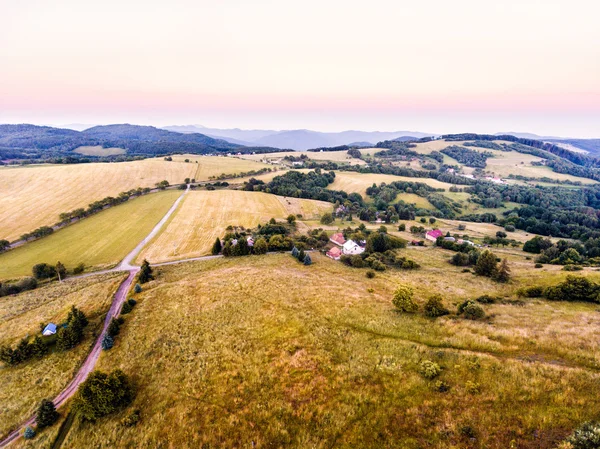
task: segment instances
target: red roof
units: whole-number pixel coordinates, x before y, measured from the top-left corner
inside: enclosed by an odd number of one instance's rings
[[[332,258],[338,258],[342,255],[342,251],[337,247],[333,247],[327,252],[327,256],[328,256]]]
[[[336,233],[331,236],[330,240],[335,243],[341,246],[346,242],[346,241],[342,233]]]
[[[437,229],[426,232],[426,235],[436,239],[439,237],[443,236],[443,232],[441,230]]]

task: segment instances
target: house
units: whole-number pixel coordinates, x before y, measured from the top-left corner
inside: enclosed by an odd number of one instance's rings
[[[357,243],[352,240],[349,240],[344,243],[342,250],[344,255],[356,255],[361,254],[366,250]]]
[[[326,254],[327,257],[329,257],[334,260],[339,260],[342,254],[342,251],[337,247],[332,247]]]
[[[331,236],[330,241],[339,246],[343,246],[346,242],[346,241],[342,233],[336,233]]]
[[[443,232],[438,229],[433,229],[435,230],[428,231],[425,235],[425,237],[426,239],[434,242],[438,240],[436,239],[443,236]]]
[[[56,334],[57,330],[57,326],[53,323],[50,323],[43,329],[42,334],[44,336],[48,336]]]

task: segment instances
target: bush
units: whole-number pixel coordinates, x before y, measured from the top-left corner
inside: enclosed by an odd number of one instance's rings
[[[450,390],[450,385],[444,381],[443,380],[439,380],[434,383],[434,389],[437,391],[442,393]]]
[[[131,298],[130,297],[127,301],[129,305],[133,308],[137,303],[137,301],[135,299]]]
[[[36,434],[35,430],[31,427],[29,426],[27,426],[24,431],[23,435],[24,439],[25,439],[29,440],[34,438]]]
[[[127,314],[131,312],[133,308],[129,303],[127,300],[123,305],[121,310],[121,314]]]
[[[463,313],[465,318],[471,320],[477,320],[485,318],[485,313],[484,309],[480,306],[470,301],[464,308]]]
[[[532,286],[530,287],[523,287],[518,289],[516,293],[519,297],[523,297],[532,298],[542,297],[544,293],[544,288],[540,286]]]
[[[114,370],[109,374],[99,371],[92,372],[84,382],[79,387],[74,399],[72,408],[83,420],[94,421],[99,418],[110,414],[123,407],[128,405],[132,400],[134,395],[134,391],[126,375],[120,370]]]
[[[107,329],[107,334],[112,337],[114,337],[119,334],[120,330],[120,324],[118,320],[114,318],[112,318]]]
[[[574,301],[593,302],[600,303],[599,292],[599,285],[584,277],[579,277],[571,275],[568,275],[565,281],[555,286],[547,288],[544,295],[550,300],[563,301]]]
[[[407,313],[415,313],[418,309],[418,305],[414,302],[413,297],[414,293],[412,288],[410,286],[401,284],[397,288],[394,293],[392,303],[399,311]]]
[[[459,224],[458,226],[458,230],[463,231],[466,229],[466,225],[464,224]]]
[[[105,334],[102,340],[101,345],[103,350],[110,350],[114,345],[114,340],[109,334]]]
[[[140,284],[142,284],[154,279],[153,272],[153,271],[148,261],[144,259],[143,263],[142,263],[140,271],[138,275],[138,280]]]
[[[43,399],[40,404],[38,408],[36,416],[36,420],[37,428],[40,429],[51,426],[53,424],[59,419],[59,415],[52,401],[47,399]]]
[[[456,266],[466,266],[470,264],[469,257],[468,255],[464,253],[459,252],[455,254],[454,254],[450,261],[450,263]]]
[[[142,289],[141,285],[136,283],[135,287],[134,288],[134,292],[137,294],[142,292]]]
[[[374,278],[376,276],[375,271],[371,270],[368,270],[366,273],[366,277],[370,279]]]
[[[477,298],[476,297],[476,301],[483,304],[492,304],[496,302],[499,298],[488,295],[483,295]]]
[[[427,301],[424,306],[424,311],[425,315],[429,317],[434,318],[446,315],[450,313],[448,309],[445,308],[442,301],[442,297],[438,294],[437,294],[430,297]]]
[[[400,232],[406,231],[406,224],[403,223],[398,226],[398,231],[402,231]]]
[[[44,263],[33,265],[32,269],[32,273],[34,278],[39,280],[44,279],[52,278],[57,276],[56,270],[54,266]]]
[[[75,275],[83,273],[85,269],[85,265],[83,263],[79,263],[73,270],[73,274],[75,274]]]
[[[600,448],[600,422],[587,422],[574,431],[572,435],[567,438],[565,442],[570,444],[572,449],[596,449]]]
[[[580,271],[584,269],[581,266],[568,264],[563,267],[563,271]]]
[[[441,372],[441,367],[437,363],[427,360],[420,363],[420,374],[427,379],[431,380],[438,376]]]
[[[121,421],[121,425],[125,427],[133,427],[137,425],[140,420],[140,411],[139,409],[135,409],[131,414],[126,417]]]
[[[484,250],[480,255],[475,266],[474,270],[477,275],[492,277],[496,271],[497,263],[496,256],[488,250]]]
[[[327,225],[332,223],[334,222],[334,218],[332,214],[333,213],[326,213],[324,214],[323,214],[320,220],[320,223],[323,224]]]
[[[514,232],[515,230],[515,226],[511,225],[506,225],[505,228],[506,231],[509,232]]]
[[[260,255],[265,254],[268,252],[268,245],[266,240],[262,237],[261,237],[256,240],[256,241],[253,248],[254,254]]]
[[[481,389],[480,385],[478,383],[471,381],[467,381],[465,385],[465,390],[470,394],[476,394],[480,393]]]
[[[542,268],[543,266],[543,264],[539,263],[535,263],[534,268]]]

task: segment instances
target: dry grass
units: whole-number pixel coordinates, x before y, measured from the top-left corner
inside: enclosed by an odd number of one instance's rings
[[[324,202],[293,198],[285,198],[264,193],[227,190],[218,190],[214,191],[192,191],[187,195],[179,209],[161,233],[139,256],[138,260],[146,259],[155,262],[198,256],[208,254],[216,238],[224,235],[226,226],[239,225],[247,227],[253,227],[272,218],[284,219],[290,214],[302,214],[306,219],[314,218],[331,209],[333,205]]]
[[[310,159],[318,161],[331,161],[339,163],[343,163],[353,165],[365,165],[364,161],[360,159],[354,158],[348,155],[346,150],[341,151],[305,152],[292,151],[288,152],[267,153],[261,154],[235,156],[240,158],[257,161],[265,161],[276,162],[287,156],[293,156],[298,157],[302,155],[306,155]]]
[[[276,168],[270,165],[250,160],[241,159],[241,156],[232,157],[224,156],[204,156],[188,154],[182,155],[172,155],[173,162],[184,163],[187,158],[189,163],[195,169],[195,173],[190,177],[196,179],[196,181],[205,181],[215,176],[226,174],[237,174],[254,170],[259,170],[263,168]]]
[[[69,270],[81,262],[88,266],[104,267],[116,264],[144,238],[164,215],[182,192],[177,190],[169,190],[143,196],[106,210],[60,230],[49,236],[4,253],[0,254],[0,279],[31,275],[31,266],[43,262],[53,264],[60,260]]]
[[[596,390],[599,372],[588,368],[592,356],[598,353],[598,317],[593,305],[559,304],[533,300],[524,307],[509,305],[486,306],[492,321],[468,322],[450,316],[433,321],[418,315],[399,315],[389,302],[396,283],[409,281],[415,288],[419,303],[434,292],[441,292],[448,307],[467,297],[474,297],[487,292],[510,296],[517,284],[500,287],[490,281],[463,273],[446,263],[447,252],[427,248],[404,251],[423,264],[423,269],[412,272],[389,271],[367,281],[362,270],[352,269],[315,254],[315,264],[306,268],[285,255],[216,260],[158,269],[157,278],[138,297],[139,303],[123,329],[112,352],[101,355],[99,369],[121,368],[133,378],[138,394],[130,409],[92,425],[75,425],[63,448],[164,447],[310,447],[493,448],[549,449],[572,428],[593,416],[600,403]],[[450,392],[440,393],[417,373],[421,360],[434,360],[444,368],[440,378],[449,384]],[[140,408],[142,420],[135,429],[122,428],[118,422],[134,408]],[[569,327],[581,329],[559,339],[553,334]],[[468,425],[478,436],[472,441],[461,432]],[[528,274],[515,264],[517,283]],[[469,392],[468,382],[479,384],[480,393]],[[546,274],[556,280],[562,273]]]
[[[334,182],[328,186],[329,189],[336,190],[343,190],[349,193],[358,193],[362,195],[364,199],[368,198],[366,194],[366,189],[374,183],[378,185],[383,182],[388,183],[399,181],[420,182],[436,188],[443,188],[447,190],[453,185],[433,179],[427,178],[414,178],[381,174],[366,174],[350,172],[336,172],[336,177]]]
[[[72,151],[76,153],[89,156],[105,157],[106,156],[121,155],[126,153],[126,149],[112,147],[110,148],[105,148],[99,145],[97,146],[82,146]]]
[[[40,332],[39,322],[54,322],[58,324],[65,319],[71,306],[74,305],[84,311],[90,321],[85,333],[85,340],[73,350],[66,352],[54,352],[40,360],[36,359],[13,367],[0,367],[0,413],[3,417],[0,421],[0,435],[4,435],[13,428],[32,414],[43,398],[51,398],[60,392],[68,383],[87,354],[94,340],[92,336],[97,334],[117,288],[123,278],[122,274],[112,273],[61,283],[53,283],[35,290],[0,300],[0,344],[14,344],[27,335],[33,336]]]
[[[87,206],[92,202],[110,195],[115,196],[120,192],[139,187],[154,187],[155,183],[167,179],[171,184],[181,183],[187,177],[194,177],[197,169],[196,165],[152,159],[139,161],[116,163],[98,163],[69,165],[35,166],[19,168],[0,168],[0,237],[11,240],[42,225],[49,225],[57,222],[60,213]]]

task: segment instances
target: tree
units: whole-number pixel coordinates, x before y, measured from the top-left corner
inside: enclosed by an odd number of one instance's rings
[[[501,261],[501,262],[493,277],[497,282],[500,282],[505,283],[509,281],[510,277],[510,268],[509,268],[507,259],[506,258]]]
[[[50,426],[55,423],[58,419],[59,415],[52,401],[47,399],[43,399],[40,404],[37,411],[36,418],[36,422],[38,429],[42,429]]]
[[[503,231],[497,231],[496,234],[496,238],[501,239],[505,239],[507,237],[507,233]]]
[[[28,426],[27,426],[24,431],[23,435],[24,439],[28,439],[26,440],[32,439],[34,438],[36,434],[34,429],[32,427]]]
[[[293,257],[298,258],[299,251],[298,251],[297,247],[294,246],[292,249],[291,254]]]
[[[0,241],[0,252],[2,252],[6,250],[10,247],[10,243],[8,240],[2,239]]]
[[[290,224],[294,224],[296,220],[296,215],[292,214],[289,214],[287,218],[287,222]]]
[[[435,294],[428,299],[424,306],[424,312],[426,316],[434,318],[446,315],[450,313],[448,309],[443,306],[442,298],[439,294]]]
[[[477,320],[481,319],[485,317],[485,312],[482,307],[471,301],[469,301],[467,305],[464,307],[463,312],[465,318],[471,320]]]
[[[312,260],[309,254],[306,254],[306,255],[303,260],[304,265],[306,265],[307,266],[312,264]]]
[[[399,311],[407,313],[415,313],[418,309],[417,305],[413,299],[414,292],[412,288],[408,285],[400,284],[395,291],[392,301],[393,304]]]
[[[58,261],[55,267],[55,270],[57,275],[60,282],[62,282],[62,278],[66,275],[66,269],[64,265],[59,261]]]
[[[302,262],[304,259],[306,255],[303,249],[300,249],[298,253],[297,259]]]
[[[47,346],[39,335],[37,335],[34,339],[33,344],[32,342],[31,349],[32,355],[38,358],[41,358],[46,355],[49,351],[49,350],[48,346]]]
[[[212,247],[211,252],[213,255],[217,255],[221,252],[222,248],[222,246],[220,238],[217,237]]]
[[[137,294],[141,293],[142,292],[142,288],[137,282],[134,288],[134,292]]]
[[[132,400],[134,395],[134,391],[126,375],[120,370],[115,370],[108,374],[100,371],[93,371],[84,382],[80,385],[73,401],[73,409],[83,420],[94,421],[99,418],[110,414],[123,407],[128,405]]]
[[[320,223],[323,224],[328,225],[334,222],[334,218],[332,214],[333,213],[327,212],[329,213],[326,213],[321,216]]]
[[[142,284],[154,279],[152,268],[151,268],[149,263],[145,258],[141,266],[140,272],[138,276],[138,281]]]
[[[255,254],[259,255],[266,254],[268,250],[268,245],[266,241],[263,237],[259,237],[256,241],[253,248]]]
[[[112,318],[107,329],[107,334],[111,336],[112,337],[114,337],[119,334],[120,330],[120,323],[117,319],[113,318]]]
[[[406,231],[406,224],[402,223],[398,226],[398,230],[401,231]]]
[[[429,223],[432,224],[434,224],[436,222],[436,218],[432,217],[429,218]]]
[[[496,257],[491,251],[485,249],[480,255],[475,265],[474,270],[477,275],[490,277],[496,272],[496,268],[497,264]]]
[[[107,333],[108,334],[105,334],[102,340],[101,345],[103,350],[110,350],[114,345],[114,340],[112,336]]]
[[[32,271],[34,278],[39,279],[46,279],[54,277],[57,273],[54,267],[46,263],[41,263],[33,266]]]

